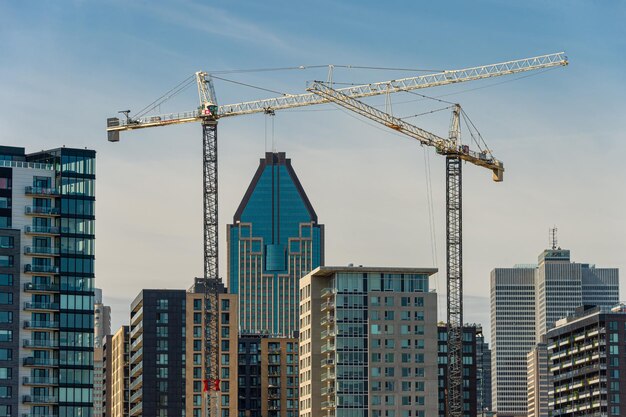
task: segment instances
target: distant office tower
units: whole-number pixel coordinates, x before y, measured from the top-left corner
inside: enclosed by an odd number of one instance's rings
[[[228,226],[228,283],[229,291],[238,295],[241,331],[259,333],[265,332],[271,335],[291,337],[298,331],[298,287],[299,279],[313,269],[324,264],[324,226],[317,223],[317,216],[292,167],[290,159],[286,158],[284,153],[266,153],[234,216],[234,224]]]
[[[477,406],[478,391],[477,376],[477,335],[482,332],[482,327],[475,325],[463,325],[462,348],[463,355],[462,364],[463,368],[462,372],[463,380],[462,386],[463,392],[462,396],[463,400],[463,417],[475,417],[478,415]],[[447,373],[447,327],[444,325],[438,325],[438,391],[439,402],[438,404],[439,416],[446,417]]]
[[[103,347],[105,338],[111,333],[110,325],[111,315],[111,310],[109,306],[105,306],[102,302],[102,290],[96,288],[94,300],[94,366],[93,383],[94,385],[93,398],[94,409],[93,414],[94,417],[102,417],[105,413],[103,408],[105,400],[104,395],[105,389],[104,382],[105,378],[104,359],[104,351]]]
[[[476,369],[477,379],[476,383],[477,387],[477,415],[481,415],[492,410],[491,399],[491,393],[492,389],[491,385],[491,351],[483,333],[481,326],[480,331],[477,328],[476,343]]]
[[[543,339],[527,355],[527,387],[528,409],[528,417],[547,417],[551,416],[550,410],[548,406],[550,393],[552,391],[551,384],[551,379],[548,373],[548,360],[547,345]]]
[[[551,416],[624,416],[626,412],[626,384],[624,378],[626,371],[626,351],[623,344],[626,339],[626,308],[622,305],[611,309],[604,307],[596,307],[588,309],[581,307],[573,315],[558,321],[555,327],[547,333],[548,361],[553,380],[552,392],[553,396],[549,406],[552,411]]]
[[[492,379],[493,383],[492,398],[493,406],[499,417],[527,415],[527,355],[558,318],[572,313],[575,308],[589,302],[605,306],[612,306],[618,302],[618,270],[613,268],[596,268],[592,265],[570,262],[570,251],[557,248],[544,251],[539,255],[539,265],[524,265],[511,268],[497,268],[492,271],[491,280]]]
[[[429,291],[429,276],[435,273],[437,269],[419,268],[323,267],[318,267],[300,280],[300,398],[299,416],[304,417],[332,416],[337,417],[420,417],[437,415],[437,324],[436,293]]]
[[[129,417],[130,384],[129,377],[129,347],[130,343],[129,338],[129,326],[123,326],[112,336],[107,336],[105,340],[104,352],[105,364],[104,362],[105,374],[105,409],[106,417]],[[135,382],[134,388],[143,381]]]
[[[130,409],[129,416],[182,416],[185,409],[185,341],[186,330],[185,325],[186,291],[180,290],[145,289],[141,291],[131,304],[130,321]]]
[[[94,214],[95,150],[62,148],[25,154],[24,148],[0,146],[0,416],[91,416],[93,411],[94,289]]]

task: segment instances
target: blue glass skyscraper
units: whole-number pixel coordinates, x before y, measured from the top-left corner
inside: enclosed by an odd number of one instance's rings
[[[299,279],[315,268],[324,264],[324,227],[317,222],[317,216],[285,153],[266,153],[265,158],[260,160],[259,166],[234,216],[233,224],[228,226],[227,234],[228,244],[228,286],[230,292],[239,294],[240,326],[243,332],[266,333],[273,335],[290,337],[298,330],[299,308]]]

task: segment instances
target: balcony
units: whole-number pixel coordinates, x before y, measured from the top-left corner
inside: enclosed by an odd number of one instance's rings
[[[28,274],[59,274],[59,267],[52,265],[40,265],[24,264],[24,272]]]
[[[336,292],[337,291],[333,288],[325,288],[321,290],[321,296],[324,297],[328,297],[333,296]]]
[[[51,349],[55,349],[59,347],[59,340],[43,340],[27,339],[23,339],[23,348]]]
[[[135,351],[143,346],[143,336],[141,333],[136,340],[135,339],[131,345],[131,349],[130,350],[134,352]]]
[[[321,366],[324,367],[330,367],[335,365],[335,361],[334,358],[326,358],[321,360]]]
[[[25,302],[24,305],[24,310],[29,311],[57,311],[61,308],[60,307],[59,303],[52,303],[32,302]]]
[[[130,402],[133,403],[137,401],[142,399],[142,389],[139,389],[132,394],[130,398]]]
[[[143,348],[141,348],[135,352],[131,357],[130,362],[130,364],[135,364],[135,363],[140,361],[143,357]]]
[[[330,339],[335,338],[336,334],[334,329],[331,329],[327,330],[323,330],[321,333],[321,337],[323,340],[326,339]]]
[[[139,403],[132,407],[130,410],[129,416],[131,417],[136,416],[140,416],[142,413],[142,402],[139,402]]]
[[[335,389],[334,385],[329,385],[331,386],[322,387],[321,390],[321,395],[325,396],[328,395],[334,395],[335,393]]]
[[[58,378],[46,377],[23,377],[22,381],[23,385],[34,385],[32,386],[39,385],[43,386],[54,385],[58,385],[59,381],[59,379]]]
[[[143,305],[140,309],[135,312],[132,312],[131,317],[131,323],[130,321],[131,326],[134,326],[139,320],[143,318]]]
[[[24,246],[24,254],[28,255],[49,256],[60,256],[60,249],[55,247],[33,246]]]
[[[58,284],[46,283],[24,283],[24,291],[27,292],[45,293],[50,292],[59,292],[60,288]]]
[[[334,301],[328,301],[321,304],[321,310],[322,312],[327,311],[331,311],[335,309],[335,305]]]
[[[334,343],[328,343],[321,346],[321,353],[335,351],[335,347],[336,348]]]
[[[22,417],[59,417],[58,415],[54,414],[43,414],[39,413],[35,414],[30,414],[24,413],[23,412]]]
[[[321,376],[321,380],[324,381],[331,380],[335,380],[336,376],[335,372],[331,371],[330,371],[323,373]]]
[[[333,401],[325,401],[321,403],[321,408],[324,409],[330,409],[335,408],[335,402]]]
[[[25,188],[25,194],[27,195],[40,196],[59,196],[60,194],[59,190],[56,188],[46,187],[42,187],[28,186],[26,187]]]
[[[130,377],[132,377],[140,373],[141,370],[142,372],[143,366],[143,362],[139,362],[136,366],[132,367],[130,371]]]
[[[50,207],[30,206],[25,206],[25,215],[48,216],[60,216],[60,209],[55,207]]]
[[[130,391],[133,391],[142,387],[143,383],[143,375],[139,375],[139,377],[138,377],[131,382],[129,388]]]
[[[129,335],[130,337],[130,339],[134,339],[137,334],[143,334],[143,322],[141,322],[136,326],[132,326],[131,325],[132,329]]]
[[[23,328],[26,329],[58,329],[59,327],[59,322],[49,321],[25,321],[24,324]]]
[[[58,367],[58,359],[48,358],[27,357],[23,359],[23,366],[46,367]]]
[[[60,235],[60,227],[40,226],[25,226],[24,229],[25,234],[32,235]]]
[[[280,346],[275,346],[269,347],[268,345],[268,352],[271,354],[280,354],[281,350]]]
[[[268,393],[268,397],[271,399],[280,399],[280,390],[277,388],[270,388]]]
[[[38,396],[40,395],[33,396],[29,395],[25,395],[24,397],[23,395],[23,403],[26,404],[43,404],[41,405],[49,404],[53,404],[58,403],[58,397],[56,396]]]
[[[325,326],[326,325],[330,325],[334,324],[335,320],[335,317],[331,315],[325,315],[321,320],[321,325]]]

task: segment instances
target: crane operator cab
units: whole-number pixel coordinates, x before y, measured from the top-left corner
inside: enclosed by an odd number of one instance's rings
[[[218,106],[210,103],[203,103],[199,108],[201,117],[206,117],[217,118]]]

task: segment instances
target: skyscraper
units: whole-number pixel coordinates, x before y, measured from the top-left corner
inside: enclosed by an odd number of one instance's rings
[[[228,244],[228,287],[230,292],[238,295],[241,330],[245,332],[266,333],[276,336],[292,337],[298,329],[298,280],[310,271],[324,263],[324,225],[317,224],[317,216],[285,153],[267,153],[258,168],[234,216],[233,224],[228,226],[227,236]]]
[[[104,367],[104,341],[111,333],[110,323],[111,319],[111,307],[103,305],[102,296],[102,290],[96,287],[94,302],[94,383],[93,400],[94,406],[93,417],[101,417],[106,413],[103,407],[105,400],[104,395],[105,391],[104,380],[105,382]]]
[[[92,415],[93,405],[94,295],[94,216],[95,150],[60,148],[26,155],[23,148],[1,146],[0,151],[0,359],[0,415],[59,416]]]
[[[618,270],[614,268],[597,268],[593,265],[571,262],[570,251],[555,247],[540,253],[538,265],[523,265],[512,268],[495,268],[491,274],[491,296],[492,358],[493,406],[499,417],[527,415],[527,355],[559,318],[569,315],[579,306],[590,303],[609,307],[618,303]]]

